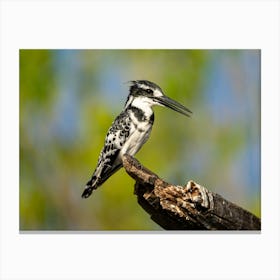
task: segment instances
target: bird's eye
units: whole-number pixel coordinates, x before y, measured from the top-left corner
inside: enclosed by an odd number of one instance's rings
[[[154,92],[150,89],[146,89],[146,92],[150,94],[152,94]]]

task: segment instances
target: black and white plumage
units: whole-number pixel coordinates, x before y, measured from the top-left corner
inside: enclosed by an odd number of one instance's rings
[[[191,111],[182,105],[164,95],[160,87],[154,83],[146,80],[131,81],[129,93],[124,109],[117,117],[111,126],[106,136],[104,146],[99,156],[97,166],[90,180],[88,181],[82,194],[83,199],[91,195],[92,191],[100,186],[113,174],[122,167],[122,157],[124,154],[135,155],[147,140],[149,138],[154,121],[154,113],[151,106],[158,105],[168,107],[178,112],[190,117]]]

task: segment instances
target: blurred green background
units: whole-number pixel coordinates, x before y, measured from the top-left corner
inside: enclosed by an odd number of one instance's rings
[[[122,110],[128,94],[128,80],[146,79],[157,83],[168,96],[180,102],[193,111],[193,118],[187,118],[166,108],[155,107],[155,121],[151,137],[136,156],[141,163],[167,181],[183,185],[191,179],[231,201],[260,216],[260,63],[261,55],[259,50],[20,50],[20,230],[162,230],[138,204],[133,192],[134,182],[122,169],[114,175],[88,199],[80,199],[83,188],[93,172],[108,129],[114,119]]]

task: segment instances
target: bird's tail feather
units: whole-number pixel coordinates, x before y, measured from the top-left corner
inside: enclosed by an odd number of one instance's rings
[[[100,173],[95,171],[93,176],[88,182],[85,187],[85,189],[83,193],[82,194],[82,198],[87,198],[92,194],[93,190],[97,189],[100,186],[113,174],[122,167],[122,166],[121,162],[120,164],[113,166],[115,167],[111,167],[108,169],[101,170],[101,172]],[[99,174],[101,175],[96,175]]]
[[[98,187],[97,184],[97,180],[96,176],[93,176],[87,183],[81,197],[83,198],[87,198],[92,194],[93,190],[97,188]]]

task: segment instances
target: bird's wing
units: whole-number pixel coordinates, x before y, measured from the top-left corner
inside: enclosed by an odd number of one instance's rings
[[[120,157],[120,152],[130,133],[131,125],[128,114],[126,112],[122,112],[115,120],[109,130],[106,136],[104,146],[100,154],[98,161],[97,167],[93,175],[96,177],[96,187],[101,185],[103,183],[114,173],[120,168],[122,167],[122,161]]]

